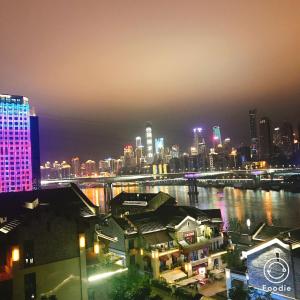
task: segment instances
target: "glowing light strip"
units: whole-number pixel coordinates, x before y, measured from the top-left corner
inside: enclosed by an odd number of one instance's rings
[[[111,277],[111,276],[124,272],[128,270],[128,268],[123,268],[125,269],[119,269],[115,271],[108,272],[94,275],[89,277],[88,280],[89,282],[93,282],[99,280],[100,280]]]

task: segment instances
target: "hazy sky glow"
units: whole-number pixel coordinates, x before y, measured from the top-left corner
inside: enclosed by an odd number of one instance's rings
[[[189,131],[197,124],[208,128],[217,124],[221,126],[223,136],[230,136],[237,141],[243,138],[248,141],[247,109],[255,107],[275,121],[286,119],[298,122],[300,109],[300,4],[299,0],[289,1],[219,1],[126,1],[28,0],[24,1],[2,0],[0,6],[0,92],[25,95],[29,97],[41,118],[41,133],[42,159],[67,159],[73,155],[90,156],[95,159],[120,153],[123,145],[132,141],[137,134],[143,137],[144,121],[151,120],[157,135],[165,135],[170,143],[187,144]]]

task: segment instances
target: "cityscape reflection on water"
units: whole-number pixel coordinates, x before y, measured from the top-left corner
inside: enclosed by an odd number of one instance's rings
[[[211,188],[198,188],[199,196],[199,202],[194,205],[201,209],[205,209],[220,208],[225,225],[231,218],[235,218],[243,223],[249,218],[253,224],[263,221],[272,224],[290,227],[296,227],[300,226],[300,194],[285,192],[284,191],[242,190],[227,187],[223,189]],[[171,195],[177,199],[179,205],[190,205],[187,186],[130,186],[126,187],[113,187],[113,195],[115,196],[123,191],[130,192],[151,192],[155,193],[162,191]],[[105,203],[104,188],[100,187],[82,189],[83,191],[94,203],[100,207],[100,211],[104,213],[108,211],[107,203]]]

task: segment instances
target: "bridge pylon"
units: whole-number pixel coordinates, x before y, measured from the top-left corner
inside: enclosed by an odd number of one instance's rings
[[[188,181],[188,192],[190,203],[190,204],[194,205],[192,204],[198,203],[198,193],[199,195],[197,184],[197,179],[195,178],[188,178],[187,183]]]

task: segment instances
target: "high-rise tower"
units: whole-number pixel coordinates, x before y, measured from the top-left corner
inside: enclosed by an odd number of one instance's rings
[[[146,156],[147,154],[146,160],[149,164],[153,163],[153,143],[152,130],[152,126],[151,122],[147,122],[146,125]]]
[[[214,140],[217,145],[222,145],[221,133],[220,128],[219,126],[213,126],[213,136]]]
[[[264,117],[260,119],[259,124],[259,159],[265,161],[270,162],[270,160],[272,152],[272,143],[271,124],[270,119],[266,117]]]
[[[194,136],[193,137],[193,145],[195,149],[195,151],[194,149],[196,155],[200,153],[199,145],[201,144],[203,139],[202,134],[202,128],[194,128],[193,131]]]
[[[140,135],[139,137],[138,135],[136,138],[136,148],[138,148],[142,146],[141,139]]]
[[[251,142],[250,149],[250,155],[252,160],[254,161],[258,159],[258,144],[257,125],[257,110],[255,109],[249,111],[249,116],[250,134],[250,144]]]
[[[11,192],[28,190],[32,190],[32,168],[31,137],[30,132],[31,128],[30,119],[30,110],[28,98],[22,96],[8,95],[0,95],[0,192]]]
[[[155,152],[157,155],[161,155],[163,153],[164,149],[164,138],[156,138],[155,141]]]
[[[71,174],[75,177],[79,177],[80,175],[80,161],[79,157],[73,157],[71,161]]]
[[[139,167],[140,166],[142,157],[143,157],[143,147],[141,141],[141,137],[139,136],[137,137],[136,138],[136,147],[135,151],[136,157],[136,163]]]

